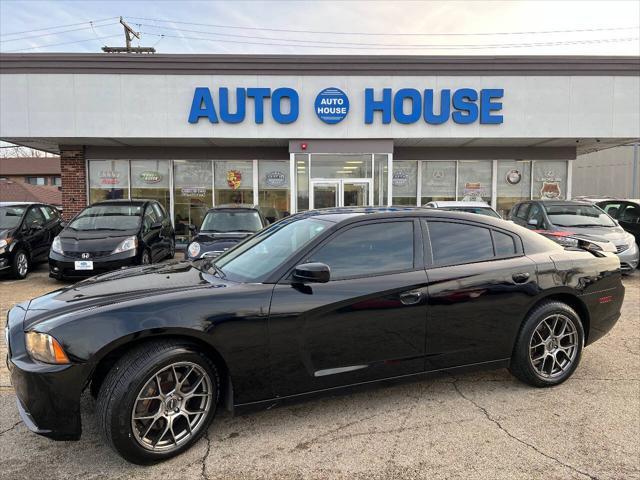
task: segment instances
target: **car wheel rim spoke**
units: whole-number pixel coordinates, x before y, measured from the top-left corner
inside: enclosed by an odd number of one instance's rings
[[[186,442],[201,429],[213,405],[213,394],[211,378],[201,366],[190,362],[176,362],[161,369],[153,374],[138,393],[131,416],[132,431],[137,442],[146,449],[156,451],[169,451],[177,448]]]
[[[578,350],[578,335],[576,326],[573,319],[563,314],[553,314],[543,319],[534,330],[529,343],[529,357],[531,365],[538,375],[547,379],[553,379],[565,374],[575,360]]]

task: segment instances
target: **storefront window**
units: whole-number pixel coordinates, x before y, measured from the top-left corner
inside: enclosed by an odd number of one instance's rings
[[[311,178],[371,178],[372,168],[371,163],[373,157],[369,154],[311,154]]]
[[[262,210],[265,217],[271,222],[276,221],[290,214],[290,192],[289,161],[258,161],[258,168],[259,175],[258,186],[258,203]]]
[[[215,197],[215,205],[232,204],[254,204],[253,193],[253,161],[214,161]]]
[[[164,207],[167,212],[170,210],[170,166],[171,162],[168,160],[131,160],[131,199],[151,199],[159,201]]]
[[[507,218],[510,210],[514,204],[520,201],[529,199],[531,194],[531,161],[505,160],[498,160],[497,177],[497,210],[503,218]]]
[[[388,154],[374,154],[374,195],[373,204],[377,206],[386,206],[387,204],[388,169]]]
[[[296,154],[294,157],[296,172],[297,205],[297,212],[304,211],[309,209],[309,155],[305,154]]]
[[[567,178],[567,161],[535,161],[533,164],[533,184],[532,193],[533,199],[553,200],[566,198]]]
[[[91,160],[89,163],[89,203],[92,204],[101,200],[120,199],[125,199],[129,198],[129,185],[128,160]]]
[[[417,189],[417,161],[393,161],[393,167],[392,186],[393,198],[392,205],[416,205]]]
[[[185,243],[190,240],[193,228],[199,229],[206,212],[212,205],[212,161],[184,160],[174,160],[174,221],[177,243]]]
[[[432,201],[454,201],[456,196],[456,161],[423,161],[421,171],[421,206]]]
[[[458,200],[465,201],[483,201],[489,204],[491,203],[492,189],[492,161],[458,161]]]

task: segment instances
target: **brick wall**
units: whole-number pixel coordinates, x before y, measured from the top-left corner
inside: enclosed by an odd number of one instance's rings
[[[63,217],[67,220],[69,220],[87,205],[86,187],[87,175],[85,167],[85,162],[84,147],[80,146],[60,146],[60,150],[62,189],[62,197]]]

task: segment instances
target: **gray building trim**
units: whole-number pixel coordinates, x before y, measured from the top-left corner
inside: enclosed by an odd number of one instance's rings
[[[289,151],[292,153],[393,153],[394,149],[394,143],[392,139],[385,140],[371,139],[340,139],[336,140],[289,140]],[[306,145],[306,149],[301,148],[304,143]]]
[[[215,55],[193,54],[160,54],[146,55],[124,54],[40,53],[0,53],[0,73],[73,73],[94,74],[117,73],[121,74],[240,75],[314,75],[337,76],[353,75],[430,76],[438,75],[461,76],[493,75],[500,76],[551,76],[574,75],[592,76],[597,75],[640,76],[640,57],[636,56],[408,56],[386,55],[382,56],[364,55]]]
[[[89,159],[182,159],[186,160],[193,159],[236,160],[240,159],[283,160],[289,160],[289,153],[286,147],[110,147],[86,146],[85,157]]]
[[[572,160],[576,158],[576,147],[570,147],[396,147],[393,156],[394,160],[475,160],[486,159],[490,160],[509,159],[536,160]]]

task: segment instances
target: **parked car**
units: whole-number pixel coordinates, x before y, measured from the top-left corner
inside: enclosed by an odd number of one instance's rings
[[[276,222],[218,258],[127,269],[102,275],[15,306],[8,313],[8,362],[22,418],[32,431],[54,439],[77,440],[81,434],[80,395],[86,385],[97,398],[96,413],[107,441],[118,453],[131,462],[145,464],[169,458],[189,448],[205,433],[219,406],[237,414],[351,386],[391,379],[421,378],[425,373],[465,367],[508,367],[517,378],[534,387],[550,387],[566,381],[577,368],[584,348],[605,335],[619,319],[624,292],[616,254],[565,248],[525,228],[487,216],[420,208],[349,207],[300,213]]]
[[[46,262],[50,246],[55,236],[62,230],[60,213],[54,206],[45,204],[28,202],[0,202],[0,272],[10,272],[16,279],[24,279],[33,265],[42,262]]]
[[[216,257],[246,238],[265,227],[269,223],[258,206],[230,204],[213,208],[208,211],[197,234],[187,248],[186,259],[191,260],[206,257]]]
[[[91,276],[128,266],[150,264],[168,258],[173,258],[175,253],[175,233],[168,215],[161,204],[154,200],[109,200],[96,203],[86,208],[73,218],[53,241],[49,254],[50,276],[57,279]]]
[[[452,211],[459,211],[478,214],[485,215],[497,218],[502,218],[498,212],[494,210],[491,206],[484,202],[476,201],[432,201],[424,205],[425,207],[442,209]]]
[[[620,260],[623,273],[630,275],[638,265],[640,254],[634,237],[617,224],[611,217],[600,208],[586,201],[568,201],[534,200],[517,203],[510,211],[510,219],[515,223],[548,236],[558,243],[567,246],[578,246],[579,242],[584,241],[591,242],[592,248],[598,247],[602,250],[606,250],[606,244],[611,243],[611,250],[615,250]]]
[[[601,208],[609,215],[616,220],[623,229],[634,236],[636,244],[640,246],[640,199],[628,199],[624,200],[618,199],[608,199],[599,201],[595,204]]]

